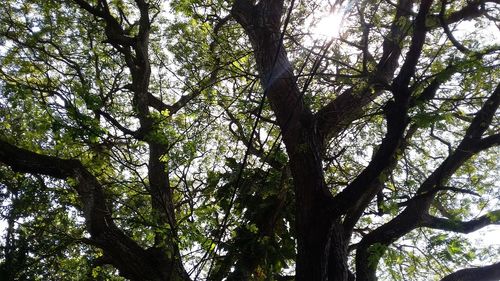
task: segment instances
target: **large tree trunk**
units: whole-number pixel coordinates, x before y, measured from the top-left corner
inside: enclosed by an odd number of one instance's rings
[[[297,252],[296,267],[296,280],[347,280],[347,250],[339,220],[334,217],[332,213],[331,195],[325,184],[320,153],[321,144],[312,113],[303,102],[301,93],[297,85],[293,70],[285,52],[280,31],[280,21],[283,5],[282,1],[260,1],[256,6],[245,0],[235,2],[232,14],[245,30],[255,51],[255,57],[261,78],[261,84],[275,114],[283,135],[283,139],[290,159],[289,161],[295,189],[296,213]]]
[[[339,219],[333,216],[330,196],[324,182],[324,178],[320,158],[313,156],[318,156],[318,146],[314,146],[313,137],[306,134],[297,145],[286,145],[296,147],[295,151],[289,151],[291,168],[295,186],[296,214],[297,251],[296,268],[296,280],[347,280],[347,246]],[[304,135],[308,131],[303,129]]]

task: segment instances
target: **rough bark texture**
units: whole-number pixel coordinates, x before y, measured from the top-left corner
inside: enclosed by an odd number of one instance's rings
[[[412,1],[400,1],[390,34],[384,42],[382,60],[378,63],[374,78],[366,89],[356,92],[352,88],[321,109],[314,118],[302,100],[302,93],[298,89],[294,75],[283,46],[279,22],[283,7],[282,1],[261,1],[255,5],[251,1],[240,0],[236,1],[231,14],[245,30],[253,46],[264,92],[274,111],[283,134],[295,187],[297,210],[297,280],[348,280],[347,257],[347,247],[352,229],[366,207],[382,187],[378,179],[381,174],[394,164],[396,152],[403,142],[408,122],[407,112],[409,107],[415,105],[409,85],[422,51],[428,29],[427,22],[432,1],[422,1],[415,19],[411,43],[403,64],[396,77],[391,82],[402,51],[400,42],[407,36],[408,23],[402,24],[410,13]],[[324,183],[320,157],[323,144],[362,112],[363,107],[383,89],[390,89],[395,99],[386,105],[387,133],[369,165],[338,196],[332,197]],[[386,246],[410,231],[421,222],[433,200],[431,189],[440,184],[477,151],[478,143],[472,148],[469,140],[473,129],[469,129],[463,143],[422,186],[422,199],[410,202],[404,212],[393,220],[365,237],[358,246],[356,280],[376,280],[376,268]],[[437,79],[422,92],[421,100],[431,99],[442,81]],[[486,103],[484,111],[488,108],[495,110],[496,91]],[[339,220],[344,214],[348,215],[342,224]],[[477,128],[478,122],[473,122],[470,128]],[[482,123],[489,124],[492,119],[488,119]],[[481,110],[477,116],[485,116]],[[371,97],[367,92],[373,93]]]
[[[449,275],[440,280],[443,281],[495,281],[500,279],[500,263],[496,263],[487,266],[474,268],[469,268],[460,270]]]
[[[74,178],[77,183],[74,187],[79,196],[88,231],[91,236],[90,243],[102,248],[105,256],[113,266],[117,268],[123,276],[132,280],[170,280],[173,271],[165,254],[154,249],[144,249],[126,235],[114,224],[111,211],[106,205],[105,198],[102,188],[97,179],[84,168],[78,160],[66,160],[54,157],[37,154],[24,149],[18,148],[0,139],[0,161],[10,166],[14,171],[47,175],[61,179]]]
[[[338,222],[332,215],[331,195],[325,185],[320,154],[321,146],[319,136],[313,122],[313,116],[302,100],[302,94],[298,88],[291,64],[288,60],[282,41],[280,20],[282,13],[283,1],[262,1],[255,5],[248,1],[237,1],[233,7],[232,14],[245,30],[253,46],[264,92],[269,100],[281,129],[288,154],[290,158],[290,165],[296,196],[296,225],[298,253],[296,263],[296,280],[327,280],[329,275],[334,280],[347,280],[347,268],[346,264],[347,248],[339,232],[340,228]],[[328,265],[331,260],[335,265]]]

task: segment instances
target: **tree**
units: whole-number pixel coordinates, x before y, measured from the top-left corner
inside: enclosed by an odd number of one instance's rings
[[[498,35],[499,2],[495,0],[446,1],[335,1],[331,3],[272,0],[199,1],[93,0],[9,0],[4,2],[0,19],[1,56],[0,175],[5,225],[0,272],[9,279],[188,280],[377,280],[377,276],[385,280],[497,280],[500,276],[498,248],[474,245],[463,235],[499,222],[498,157],[500,138],[496,113],[500,102],[498,57],[500,45],[485,36]],[[343,27],[338,37],[321,38],[310,34],[322,9],[343,18]]]

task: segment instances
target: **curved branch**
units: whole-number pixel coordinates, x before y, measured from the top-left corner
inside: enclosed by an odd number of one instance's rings
[[[128,47],[134,45],[134,38],[133,38],[127,34],[118,21],[111,13],[108,6],[106,1],[98,1],[101,7],[95,7],[90,4],[84,0],[73,0],[74,3],[77,4],[80,8],[97,17],[101,19],[107,24],[105,29],[107,38],[109,43],[113,45],[118,51],[124,52],[124,47]]]
[[[457,49],[461,52],[465,54],[471,53],[470,52],[470,50],[469,50],[459,42],[458,41],[454,36],[447,23],[446,22],[444,15],[445,15],[446,6],[447,2],[446,0],[442,0],[440,13],[439,14],[439,20],[442,27],[444,31],[448,38]]]
[[[71,160],[39,154],[13,145],[0,139],[0,162],[9,166],[15,171],[25,173],[42,174],[61,179],[75,178],[77,183],[74,187],[79,196],[87,228],[91,236],[92,243],[104,250],[105,254],[112,259],[112,263],[124,277],[134,280],[143,280],[145,276],[149,276],[153,280],[167,280],[173,270],[178,270],[172,267],[168,257],[164,254],[154,249],[145,250],[129,237],[124,234],[113,222],[111,210],[107,206],[104,193],[101,185],[95,177],[77,160]],[[156,264],[164,264],[164,267],[157,267]]]
[[[347,209],[357,209],[360,205],[364,206],[368,203],[361,204],[367,195],[370,201],[378,192],[377,187],[381,185],[372,183],[390,166],[394,159],[397,149],[404,137],[404,133],[408,123],[407,111],[409,107],[410,93],[408,86],[410,80],[414,73],[426,36],[425,19],[430,9],[433,0],[421,1],[419,12],[415,21],[415,31],[412,37],[411,45],[399,74],[393,81],[392,90],[394,98],[386,107],[387,132],[383,139],[379,149],[375,154],[371,162],[342,192],[335,197],[335,204],[341,213]]]
[[[363,114],[363,108],[370,103],[373,99],[381,94],[382,90],[386,89],[396,70],[399,64],[398,61],[402,51],[401,42],[407,35],[406,27],[400,23],[410,14],[413,1],[407,0],[400,0],[391,26],[390,33],[386,36],[382,45],[383,51],[382,55],[375,71],[372,75],[373,77],[363,89],[355,90],[354,87],[347,90],[318,111],[315,116],[319,134],[323,142],[326,143],[354,120]]]
[[[439,188],[446,181],[468,160],[475,154],[489,147],[481,145],[482,141],[481,137],[489,126],[498,107],[500,102],[500,85],[498,85],[494,92],[484,103],[481,109],[476,113],[474,118],[467,130],[463,139],[456,149],[446,159],[422,184],[418,190],[416,196],[410,201],[404,211],[393,219],[365,236],[357,246],[356,259],[357,276],[359,280],[377,280],[375,275],[378,262],[384,253],[387,246],[417,227],[421,225],[436,194],[440,190]]]
[[[496,281],[500,279],[500,262],[486,266],[473,268],[468,268],[460,270],[449,275],[440,280],[443,281]]]
[[[500,210],[496,210],[487,214],[472,220],[468,221],[459,221],[448,219],[441,218],[429,215],[425,215],[422,222],[421,226],[435,229],[463,233],[467,234],[475,231],[492,224],[500,224]]]
[[[478,141],[478,145],[479,149],[484,150],[494,146],[500,145],[500,133],[499,133],[489,136],[488,136]]]
[[[396,98],[401,95],[403,98],[407,91],[407,88],[415,72],[415,69],[421,55],[423,47],[425,42],[427,30],[426,23],[426,19],[432,4],[432,0],[422,1],[414,24],[415,26],[410,46],[403,64],[397,76],[393,81],[392,88]]]
[[[0,162],[9,166],[15,171],[24,173],[41,174],[60,179],[74,178],[78,181],[75,188],[78,193],[83,204],[83,211],[86,221],[87,227],[91,235],[95,237],[101,235],[113,223],[111,217],[111,212],[106,206],[102,189],[96,178],[77,160],[69,160],[35,153],[25,149],[19,148],[7,142],[0,140]]]
[[[117,120],[109,114],[109,113],[99,109],[99,110],[94,111],[99,115],[102,116],[113,125],[125,134],[127,134],[133,136],[138,137],[137,131],[134,131],[129,129],[124,126]]]
[[[454,23],[465,20],[470,20],[481,16],[486,14],[486,10],[482,7],[487,3],[493,3],[500,4],[500,0],[476,0],[472,1],[467,1],[467,4],[457,11],[451,12],[448,16],[444,17],[444,23],[448,25]],[[430,30],[441,26],[439,15],[435,14],[429,16],[427,26]]]
[[[463,20],[469,20],[482,15],[486,12],[482,7],[485,3],[493,3],[500,4],[500,0],[474,0],[476,1],[472,1],[468,2],[466,6],[459,10],[450,14],[446,19],[446,21],[448,24],[456,22]]]
[[[74,175],[74,171],[81,165],[79,161],[75,160],[65,160],[55,157],[38,154],[24,149],[21,149],[5,141],[0,140],[0,161],[10,166],[15,171],[25,173],[42,174],[61,179],[65,179]]]

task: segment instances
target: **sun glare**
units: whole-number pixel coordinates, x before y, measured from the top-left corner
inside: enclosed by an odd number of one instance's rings
[[[311,36],[315,39],[320,39],[336,37],[339,35],[340,30],[342,21],[342,17],[337,14],[329,14],[320,19],[318,23],[311,27]]]

